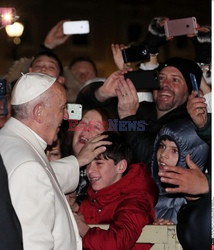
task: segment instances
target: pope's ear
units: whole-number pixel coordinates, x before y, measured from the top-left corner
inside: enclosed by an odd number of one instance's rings
[[[44,119],[44,112],[45,108],[44,110],[44,105],[40,103],[41,104],[36,104],[38,105],[34,106],[33,111],[33,119],[39,123],[42,123]]]
[[[64,85],[65,79],[63,76],[58,76],[58,79],[57,77],[58,82],[62,85]]]
[[[125,159],[121,160],[119,163],[118,161],[117,168],[118,173],[122,173],[121,174],[125,172],[127,168],[128,163],[127,162]]]

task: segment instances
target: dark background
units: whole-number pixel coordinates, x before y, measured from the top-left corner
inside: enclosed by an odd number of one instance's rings
[[[211,0],[120,0],[49,0],[13,0],[7,1],[1,0],[0,7],[14,7],[20,17],[18,21],[23,22],[25,29],[21,39],[22,41],[20,45],[14,46],[11,40],[6,34],[4,29],[0,30],[0,75],[5,75],[14,61],[22,57],[32,57],[38,50],[39,45],[44,39],[49,29],[62,19],[80,20],[88,19],[90,22],[90,34],[82,36],[72,36],[66,43],[55,50],[57,54],[66,66],[73,57],[81,55],[89,55],[96,63],[98,68],[99,76],[106,76],[116,69],[112,58],[111,47],[111,43],[122,43],[127,44],[142,41],[147,31],[148,25],[153,17],[158,16],[166,16],[172,19],[195,16],[199,25],[211,25]],[[194,50],[188,39],[181,37],[169,43],[160,50],[159,59],[161,61],[168,57],[177,55],[189,58],[194,58]]]

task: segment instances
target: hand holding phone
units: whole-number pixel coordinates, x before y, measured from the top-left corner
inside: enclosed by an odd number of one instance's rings
[[[200,97],[200,92],[198,87],[196,78],[194,74],[190,73],[190,77],[192,85],[193,90],[197,91],[197,97]]]

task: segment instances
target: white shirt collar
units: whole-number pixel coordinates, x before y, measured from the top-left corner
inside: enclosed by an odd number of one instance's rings
[[[28,127],[31,131],[36,137],[38,140],[40,144],[44,151],[46,149],[47,145],[47,143],[36,133],[30,128]]]

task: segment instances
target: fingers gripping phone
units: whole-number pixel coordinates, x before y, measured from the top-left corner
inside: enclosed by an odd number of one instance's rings
[[[165,22],[164,26],[166,37],[171,37],[184,35],[191,34],[196,34],[197,32],[196,27],[197,29],[197,22],[195,17],[187,17],[189,18],[176,19]]]
[[[80,104],[75,104],[69,103],[67,104],[67,108],[69,116],[69,118],[67,119],[72,120],[81,120],[82,118],[82,105]]]

